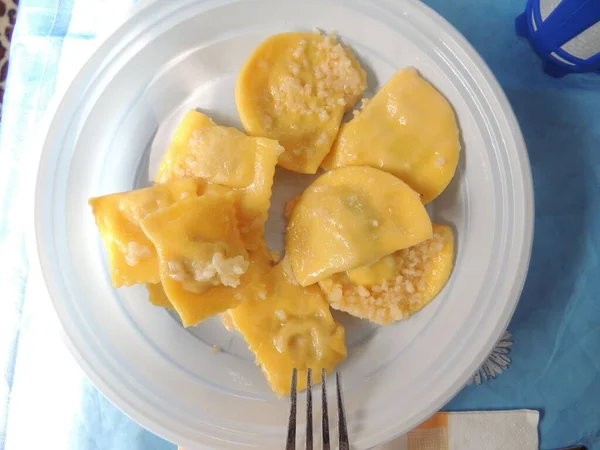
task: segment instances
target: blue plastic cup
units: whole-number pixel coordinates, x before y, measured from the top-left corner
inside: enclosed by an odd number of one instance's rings
[[[543,71],[552,76],[560,77],[570,73],[600,72],[600,0],[528,0],[525,12],[516,18],[516,30],[518,35],[527,38],[536,53],[544,60]]]

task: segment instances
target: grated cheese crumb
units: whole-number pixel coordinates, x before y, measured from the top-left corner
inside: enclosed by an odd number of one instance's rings
[[[126,252],[124,252],[124,256],[126,263],[130,266],[134,266],[138,264],[141,260],[149,258],[153,255],[149,247],[145,246],[131,240],[128,244]]]
[[[359,71],[354,67],[346,49],[338,42],[335,36],[328,35],[323,38],[316,38],[310,41],[301,40],[291,53],[291,59],[288,67],[289,75],[283,78],[278,85],[273,86],[270,92],[274,102],[273,108],[277,114],[282,114],[285,110],[302,115],[318,114],[319,119],[324,122],[329,119],[333,110],[342,106],[361,95],[365,88],[366,84]],[[311,56],[314,52],[314,59],[309,57],[309,47]],[[303,70],[311,75],[307,77]],[[313,99],[319,100],[313,103]]]
[[[241,254],[232,258],[226,258],[221,252],[216,252],[212,257],[211,261],[207,262],[187,259],[181,260],[166,261],[167,275],[172,279],[181,282],[184,288],[191,292],[200,293],[204,291],[207,287],[221,285],[231,287],[235,287],[239,286],[241,277],[249,267],[249,263]]]
[[[397,252],[393,254],[398,271],[394,280],[369,287],[353,284],[349,279],[346,273],[337,274],[318,283],[325,293],[331,306],[335,309],[345,311],[357,317],[364,318],[380,324],[388,324],[405,319],[425,306],[433,298],[427,290],[426,278],[430,276],[433,269],[431,261],[434,256],[443,250],[446,242],[440,234],[435,233],[432,238],[417,245]]]

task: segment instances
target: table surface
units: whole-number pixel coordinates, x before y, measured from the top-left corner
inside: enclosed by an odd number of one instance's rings
[[[535,237],[531,266],[522,297],[509,328],[514,340],[511,366],[495,379],[466,387],[445,409],[460,410],[529,408],[541,411],[541,448],[550,449],[578,442],[600,450],[600,302],[595,294],[600,293],[600,77],[595,75],[571,76],[552,80],[540,71],[540,62],[524,41],[515,37],[513,19],[523,10],[526,0],[429,0],[425,1],[461,31],[485,59],[504,88],[520,122],[531,159],[536,196]],[[0,285],[4,291],[0,305],[0,366],[4,371],[4,382],[0,386],[0,450],[45,448],[87,450],[92,449],[128,450],[175,449],[172,445],[138,426],[110,404],[91,384],[62,345],[59,329],[35,268],[28,263],[27,247],[31,241],[31,198],[36,168],[31,165],[40,149],[35,140],[41,120],[53,96],[63,91],[95,44],[95,40],[121,19],[135,0],[21,0],[15,33],[0,137]]]

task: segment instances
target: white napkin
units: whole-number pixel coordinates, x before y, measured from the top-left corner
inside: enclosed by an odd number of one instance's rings
[[[531,410],[464,412],[439,413],[408,433],[387,444],[376,447],[372,450],[517,450],[539,450],[538,434],[539,412]]]

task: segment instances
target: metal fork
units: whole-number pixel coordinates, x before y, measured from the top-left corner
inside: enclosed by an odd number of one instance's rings
[[[296,414],[297,392],[297,369],[293,368],[290,399],[290,412],[288,424],[288,431],[285,450],[295,450],[296,432]],[[348,434],[343,404],[340,373],[336,371],[336,384],[337,398],[339,438],[338,445],[339,450],[349,450]],[[329,424],[328,413],[326,381],[326,370],[322,368],[322,442],[323,440],[322,450],[330,450]],[[307,375],[307,386],[306,390],[307,398],[306,443],[306,450],[313,450],[312,401],[312,370],[308,368]]]

